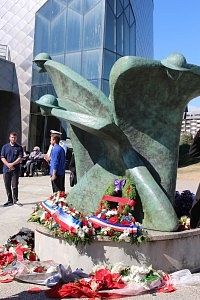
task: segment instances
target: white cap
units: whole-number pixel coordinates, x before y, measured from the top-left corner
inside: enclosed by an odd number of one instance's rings
[[[62,135],[62,133],[55,130],[50,130],[51,135],[52,134],[55,134]]]

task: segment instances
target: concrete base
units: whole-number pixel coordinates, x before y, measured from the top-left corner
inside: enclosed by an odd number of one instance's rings
[[[178,270],[184,269],[188,269],[193,272],[200,269],[200,257],[199,253],[200,245],[200,228],[181,232],[162,232],[148,231],[149,241],[139,246],[133,245],[127,242],[123,242],[119,243],[110,241],[107,239],[94,241],[91,245],[81,246],[77,246],[71,245],[60,239],[53,237],[42,228],[41,227],[36,229],[35,234],[35,250],[41,260],[46,260],[53,259],[56,263],[60,263],[64,265],[70,265],[73,271],[77,268],[82,268],[86,273],[90,273],[94,265],[101,264],[107,264],[111,265],[119,262],[123,262],[127,265],[152,265],[154,269],[158,270],[159,269],[167,273],[171,273]]]

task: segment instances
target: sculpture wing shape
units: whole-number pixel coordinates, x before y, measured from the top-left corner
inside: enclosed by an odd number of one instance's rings
[[[45,64],[45,68],[50,76],[52,80],[56,93],[57,93],[59,105],[67,110],[92,116],[101,117],[109,123],[113,121],[111,106],[110,102],[106,95],[98,89],[92,84],[77,73],[72,70],[68,67],[57,62],[49,60]]]

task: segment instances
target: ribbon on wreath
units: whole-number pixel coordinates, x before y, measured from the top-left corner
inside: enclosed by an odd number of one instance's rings
[[[75,219],[72,215],[68,214],[63,211],[62,207],[57,207],[59,206],[54,207],[51,205],[52,201],[46,200],[42,202],[41,201],[41,205],[49,214],[50,212],[51,216],[57,224],[61,227],[63,231],[69,231],[73,233],[77,233],[77,228],[81,226],[82,224],[79,220]]]
[[[120,232],[124,232],[124,230],[128,230],[130,234],[137,234],[138,230],[138,226],[134,224],[132,225],[126,226],[128,225],[123,225],[119,223],[113,224],[106,220],[100,219],[99,218],[95,216],[90,216],[92,217],[89,217],[88,221],[97,225],[100,227],[106,228],[108,227]]]
[[[117,202],[125,204],[132,206],[135,206],[136,202],[133,200],[127,198],[119,197],[112,196],[106,195],[105,194],[102,198],[102,200],[103,200],[111,202]]]

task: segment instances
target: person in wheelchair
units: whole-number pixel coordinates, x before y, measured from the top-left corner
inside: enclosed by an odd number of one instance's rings
[[[36,167],[40,167],[37,165],[40,163],[42,163],[42,157],[43,159],[42,152],[40,152],[40,148],[37,146],[35,146],[33,150],[33,152],[31,152],[28,159],[26,163],[26,175],[24,176],[29,177],[27,176],[32,177],[33,177],[34,170]]]

